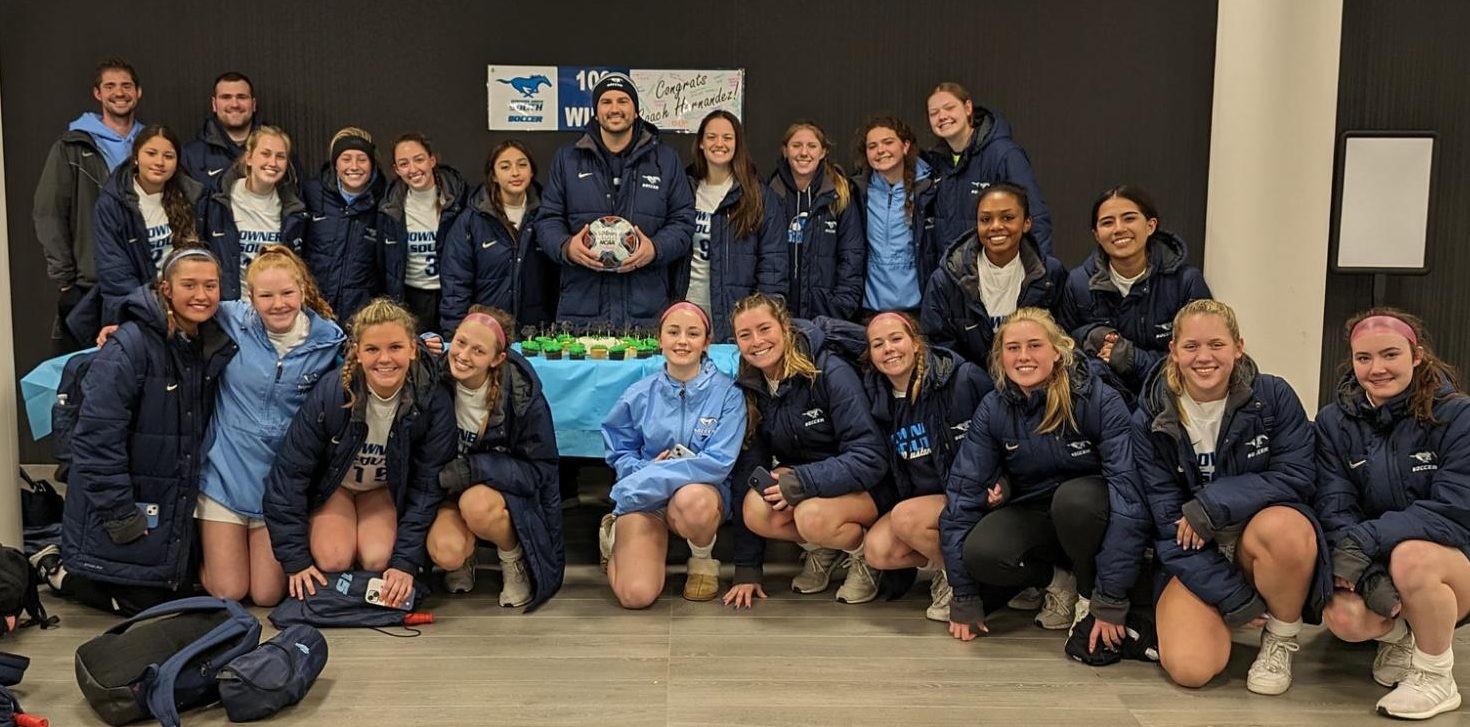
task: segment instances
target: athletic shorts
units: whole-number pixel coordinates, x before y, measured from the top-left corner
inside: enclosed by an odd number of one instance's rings
[[[201,493],[198,497],[194,514],[196,519],[214,522],[221,522],[244,526],[253,529],[265,527],[264,519],[253,518],[237,513],[221,503]]]

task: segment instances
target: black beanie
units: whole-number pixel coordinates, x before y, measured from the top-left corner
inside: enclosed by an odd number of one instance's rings
[[[629,77],[619,73],[610,73],[595,85],[592,94],[592,101],[594,112],[602,95],[609,91],[622,91],[629,96],[636,112],[639,110],[639,100],[637,90]]]
[[[349,150],[358,150],[364,152],[369,158],[371,163],[376,167],[375,147],[372,142],[360,136],[349,134],[342,137],[332,144],[330,159],[334,165],[342,153]]]

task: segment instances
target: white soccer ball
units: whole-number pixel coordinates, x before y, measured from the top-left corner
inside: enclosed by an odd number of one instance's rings
[[[598,218],[589,224],[584,241],[589,250],[601,260],[604,267],[610,269],[619,268],[633,253],[640,242],[633,225],[625,219],[614,215],[609,215]]]

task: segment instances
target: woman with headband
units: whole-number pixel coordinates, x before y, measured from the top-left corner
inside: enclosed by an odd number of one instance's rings
[[[439,484],[445,495],[428,534],[428,553],[433,562],[446,570],[446,589],[452,593],[468,592],[474,588],[477,544],[481,539],[494,543],[502,569],[501,606],[536,608],[558,590],[562,582],[565,563],[557,452],[552,416],[538,376],[528,362],[510,347],[506,331],[515,327],[505,311],[476,305],[460,321],[450,342],[441,388],[453,399],[458,435],[457,456],[439,472]]]
[[[1264,695],[1282,695],[1292,683],[1292,661],[1304,620],[1315,623],[1330,592],[1325,543],[1310,507],[1315,475],[1313,463],[1314,434],[1296,393],[1281,378],[1259,372],[1246,350],[1233,309],[1214,300],[1197,300],[1184,305],[1173,319],[1168,359],[1149,376],[1132,421],[1138,449],[1136,458],[1156,527],[1155,552],[1168,578],[1156,605],[1160,665],[1177,685],[1200,688],[1226,669],[1230,659],[1233,629],[1262,627],[1260,648],[1246,676],[1246,689]]]
[[[711,338],[711,322],[701,307],[682,300],[665,309],[659,321],[660,348],[666,362],[662,370],[635,383],[618,399],[602,427],[607,463],[614,469],[613,512],[603,518],[598,531],[601,555],[614,595],[624,608],[636,609],[649,607],[663,590],[669,533],[685,538],[691,552],[683,595],[690,601],[707,601],[717,596],[719,564],[712,555],[717,529],[731,509],[730,477],[745,432],[746,414],[738,387],[706,357]]]
[[[887,453],[892,479],[871,491],[881,516],[865,534],[864,549],[868,564],[879,570],[917,568],[931,572],[931,604],[925,614],[931,620],[948,623],[951,595],[939,541],[939,517],[945,505],[945,485],[953,458],[981,400],[995,387],[985,368],[972,363],[950,350],[929,346],[911,315],[885,311],[874,316],[866,327],[868,368],[864,381],[876,423],[888,439]]]
[[[256,606],[273,606],[285,596],[286,576],[273,554],[263,512],[265,481],[292,419],[315,383],[333,370],[344,335],[306,269],[305,263],[286,245],[267,245],[254,257],[243,278],[249,299],[223,302],[216,319],[239,346],[239,353],[224,372],[194,516],[199,521],[202,551],[201,583],[212,596],[243,601],[248,597]]]
[[[1381,686],[1395,688],[1376,703],[1378,713],[1402,719],[1426,719],[1458,708],[1462,701],[1452,672],[1454,632],[1470,612],[1470,404],[1460,387],[1456,370],[1436,356],[1424,325],[1417,317],[1387,307],[1354,316],[1346,325],[1350,353],[1334,402],[1323,408],[1316,421],[1318,433],[1316,510],[1332,546],[1331,566],[1335,590],[1323,619],[1335,636],[1350,642],[1378,641],[1372,676]]]
[[[119,309],[120,325],[93,358],[82,384],[84,395],[73,432],[74,461],[64,516],[60,563],[43,550],[34,561],[53,588],[92,607],[129,615],[161,602],[186,595],[195,530],[192,515],[199,485],[206,427],[212,418],[220,375],[237,352],[236,345],[213,318],[219,305],[220,264],[207,249],[177,248],[161,261],[159,282],[138,287]]]

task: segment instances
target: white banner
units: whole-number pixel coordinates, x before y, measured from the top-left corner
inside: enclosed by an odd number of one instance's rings
[[[557,66],[489,66],[487,76],[488,108],[488,128],[493,130],[557,131],[560,127],[559,118],[560,108],[557,83]]]
[[[701,120],[712,110],[723,109],[743,119],[744,70],[655,70],[633,69],[630,75],[639,93],[640,116],[664,131],[695,133]]]
[[[607,73],[622,73],[629,76],[638,90],[640,116],[665,132],[694,133],[703,117],[711,110],[721,108],[741,117],[743,109],[744,70],[673,70],[635,69],[613,66],[519,66],[493,65],[487,67],[487,126],[491,130],[536,131],[580,131],[593,117],[591,91]]]

